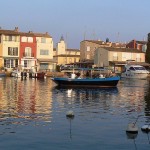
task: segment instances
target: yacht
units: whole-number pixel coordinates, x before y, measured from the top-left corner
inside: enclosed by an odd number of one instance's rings
[[[126,65],[125,66],[124,70],[121,74],[121,77],[124,78],[133,78],[142,79],[146,79],[148,77],[149,71],[146,70],[145,67],[138,65],[134,65],[128,64]]]

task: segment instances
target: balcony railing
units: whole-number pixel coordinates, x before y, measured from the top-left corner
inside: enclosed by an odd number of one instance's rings
[[[23,55],[23,57],[34,57],[34,53],[28,53],[24,52]]]

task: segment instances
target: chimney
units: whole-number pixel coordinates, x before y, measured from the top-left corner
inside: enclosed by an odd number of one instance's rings
[[[18,32],[19,30],[19,28],[17,27],[15,27],[15,31]]]

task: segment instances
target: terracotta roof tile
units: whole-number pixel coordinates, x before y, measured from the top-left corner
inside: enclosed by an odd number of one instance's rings
[[[28,36],[41,37],[46,37],[51,38],[51,37],[47,32],[45,33],[35,33],[31,31],[27,32],[19,32],[16,30],[6,30],[0,29],[0,35],[4,34],[5,35],[13,35],[24,36]]]
[[[100,47],[98,48],[103,48],[109,51],[122,52],[130,52],[141,53],[145,53],[136,49],[128,48],[120,48],[106,47]]]

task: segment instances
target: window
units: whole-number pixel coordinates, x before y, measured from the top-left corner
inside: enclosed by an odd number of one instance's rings
[[[69,58],[69,62],[71,63],[72,62],[72,58]]]
[[[21,40],[23,42],[27,42],[27,37],[22,37]]]
[[[12,69],[14,66],[13,60],[10,60],[11,66]]]
[[[8,55],[13,56],[18,56],[18,47],[8,47]]]
[[[113,61],[118,60],[117,52],[116,52],[114,53],[113,54]]]
[[[4,59],[4,67],[9,68],[14,68],[14,60],[12,59]]]
[[[75,63],[77,61],[75,57],[74,60]]]
[[[27,60],[24,60],[24,67],[27,67]]]
[[[90,59],[90,55],[88,53],[87,58],[88,59]]]
[[[26,56],[31,57],[32,55],[31,56],[32,49],[30,47],[26,47],[25,50],[25,56],[28,57]]]
[[[23,36],[21,39],[22,42],[26,42],[33,43],[33,37],[29,37]]]
[[[130,67],[129,70],[131,70],[135,71],[136,70],[132,67]]]
[[[15,36],[8,36],[8,41],[15,41]]]
[[[9,36],[8,39],[8,41],[12,41],[13,37],[11,36]]]
[[[41,43],[46,43],[46,38],[42,37],[41,39]]]
[[[19,60],[15,59],[15,67],[19,66],[18,65],[18,61]]]
[[[145,67],[134,67],[136,71],[137,70],[146,70]]]
[[[17,41],[17,36],[16,36],[8,35],[10,36],[5,36],[5,41]]]
[[[140,54],[136,54],[136,62],[140,62],[141,61]]]
[[[28,37],[28,41],[29,43],[33,43],[33,37]]]
[[[49,67],[48,63],[41,63],[40,65],[40,69],[43,70],[48,69],[48,65]]]
[[[87,46],[87,51],[90,51],[90,46]]]
[[[67,58],[64,58],[64,62],[67,63]]]
[[[41,49],[40,51],[40,55],[49,55],[49,50],[43,50]]]
[[[122,61],[131,60],[132,58],[132,53],[122,53]]]

